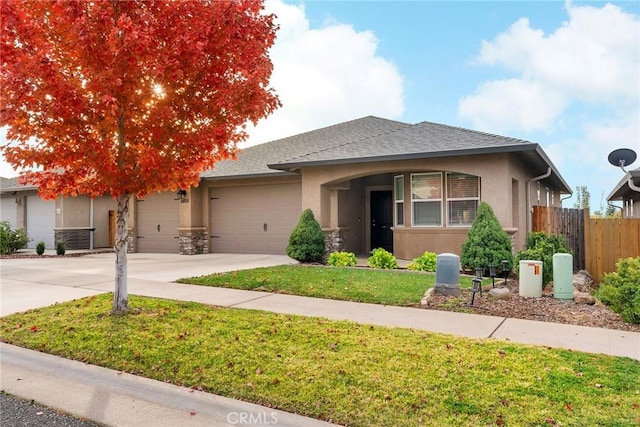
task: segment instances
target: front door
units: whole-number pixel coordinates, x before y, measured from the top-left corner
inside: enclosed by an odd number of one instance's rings
[[[393,239],[391,227],[393,223],[392,194],[392,190],[384,191],[370,191],[370,198],[371,235],[371,250],[378,248],[383,248],[389,252],[393,252]]]

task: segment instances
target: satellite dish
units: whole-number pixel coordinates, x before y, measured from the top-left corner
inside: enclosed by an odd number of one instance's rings
[[[613,151],[609,154],[608,159],[609,163],[614,166],[618,166],[624,169],[624,166],[627,166],[631,164],[636,160],[637,156],[635,152],[631,149],[621,148]]]

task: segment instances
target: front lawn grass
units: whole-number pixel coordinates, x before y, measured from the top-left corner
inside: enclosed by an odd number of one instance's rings
[[[636,425],[640,419],[640,362],[631,359],[528,346],[490,340],[474,340],[412,330],[377,327],[349,322],[277,314],[131,296],[129,315],[110,316],[112,296],[106,294],[12,315],[0,319],[3,341],[81,361],[285,410],[350,426],[444,425],[619,426]]]
[[[408,271],[386,270],[305,265],[286,265],[281,266],[260,268],[188,278],[178,280],[179,283],[271,292],[322,298],[402,306],[418,306],[427,289],[433,287],[436,274]],[[461,287],[471,287],[471,278],[460,276]],[[491,283],[487,279],[484,284]]]

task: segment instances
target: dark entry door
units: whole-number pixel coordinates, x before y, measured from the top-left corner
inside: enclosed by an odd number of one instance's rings
[[[378,248],[383,248],[390,252],[393,252],[393,238],[391,229],[393,221],[392,191],[371,191],[370,196],[371,237],[371,250]]]

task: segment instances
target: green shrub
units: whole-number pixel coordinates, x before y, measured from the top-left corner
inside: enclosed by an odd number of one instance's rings
[[[45,243],[44,241],[40,241],[37,245],[36,247],[36,251],[37,255],[43,255],[45,251]]]
[[[517,253],[517,261],[524,260],[537,260],[543,262],[543,286],[547,284],[553,280],[553,255],[556,253],[571,253],[564,238],[559,235],[549,235],[543,232],[532,232],[527,235],[526,249]]]
[[[60,256],[61,256],[65,255],[66,249],[64,241],[60,240],[56,242],[56,254]]]
[[[502,260],[507,260],[511,266],[513,262],[512,247],[510,239],[508,235],[503,229],[490,206],[485,202],[481,202],[478,209],[478,214],[472,225],[467,238],[462,246],[461,257],[461,264],[464,269],[473,269],[477,267],[483,267],[487,274],[489,265],[501,265]]]
[[[603,278],[596,296],[613,311],[619,313],[624,320],[631,323],[640,323],[640,257],[620,259],[616,265],[617,269],[616,273],[606,273]]]
[[[424,254],[417,258],[414,258],[411,263],[406,268],[410,270],[436,272],[436,265],[437,257],[436,253],[427,251]]]
[[[23,228],[12,229],[9,221],[0,221],[0,254],[10,254],[26,247],[29,240],[26,233]]]
[[[342,252],[334,252],[329,255],[328,260],[328,264],[332,266],[343,267],[354,267],[357,263],[357,259],[355,254],[350,252],[340,251]]]
[[[373,268],[386,269],[394,269],[398,268],[398,264],[396,259],[394,255],[382,248],[375,248],[371,253],[371,255],[368,259],[368,265]]]
[[[286,251],[288,256],[301,262],[322,262],[325,252],[325,236],[319,224],[316,220],[311,209],[306,209],[301,215],[300,220],[292,232],[289,238],[289,242]]]

